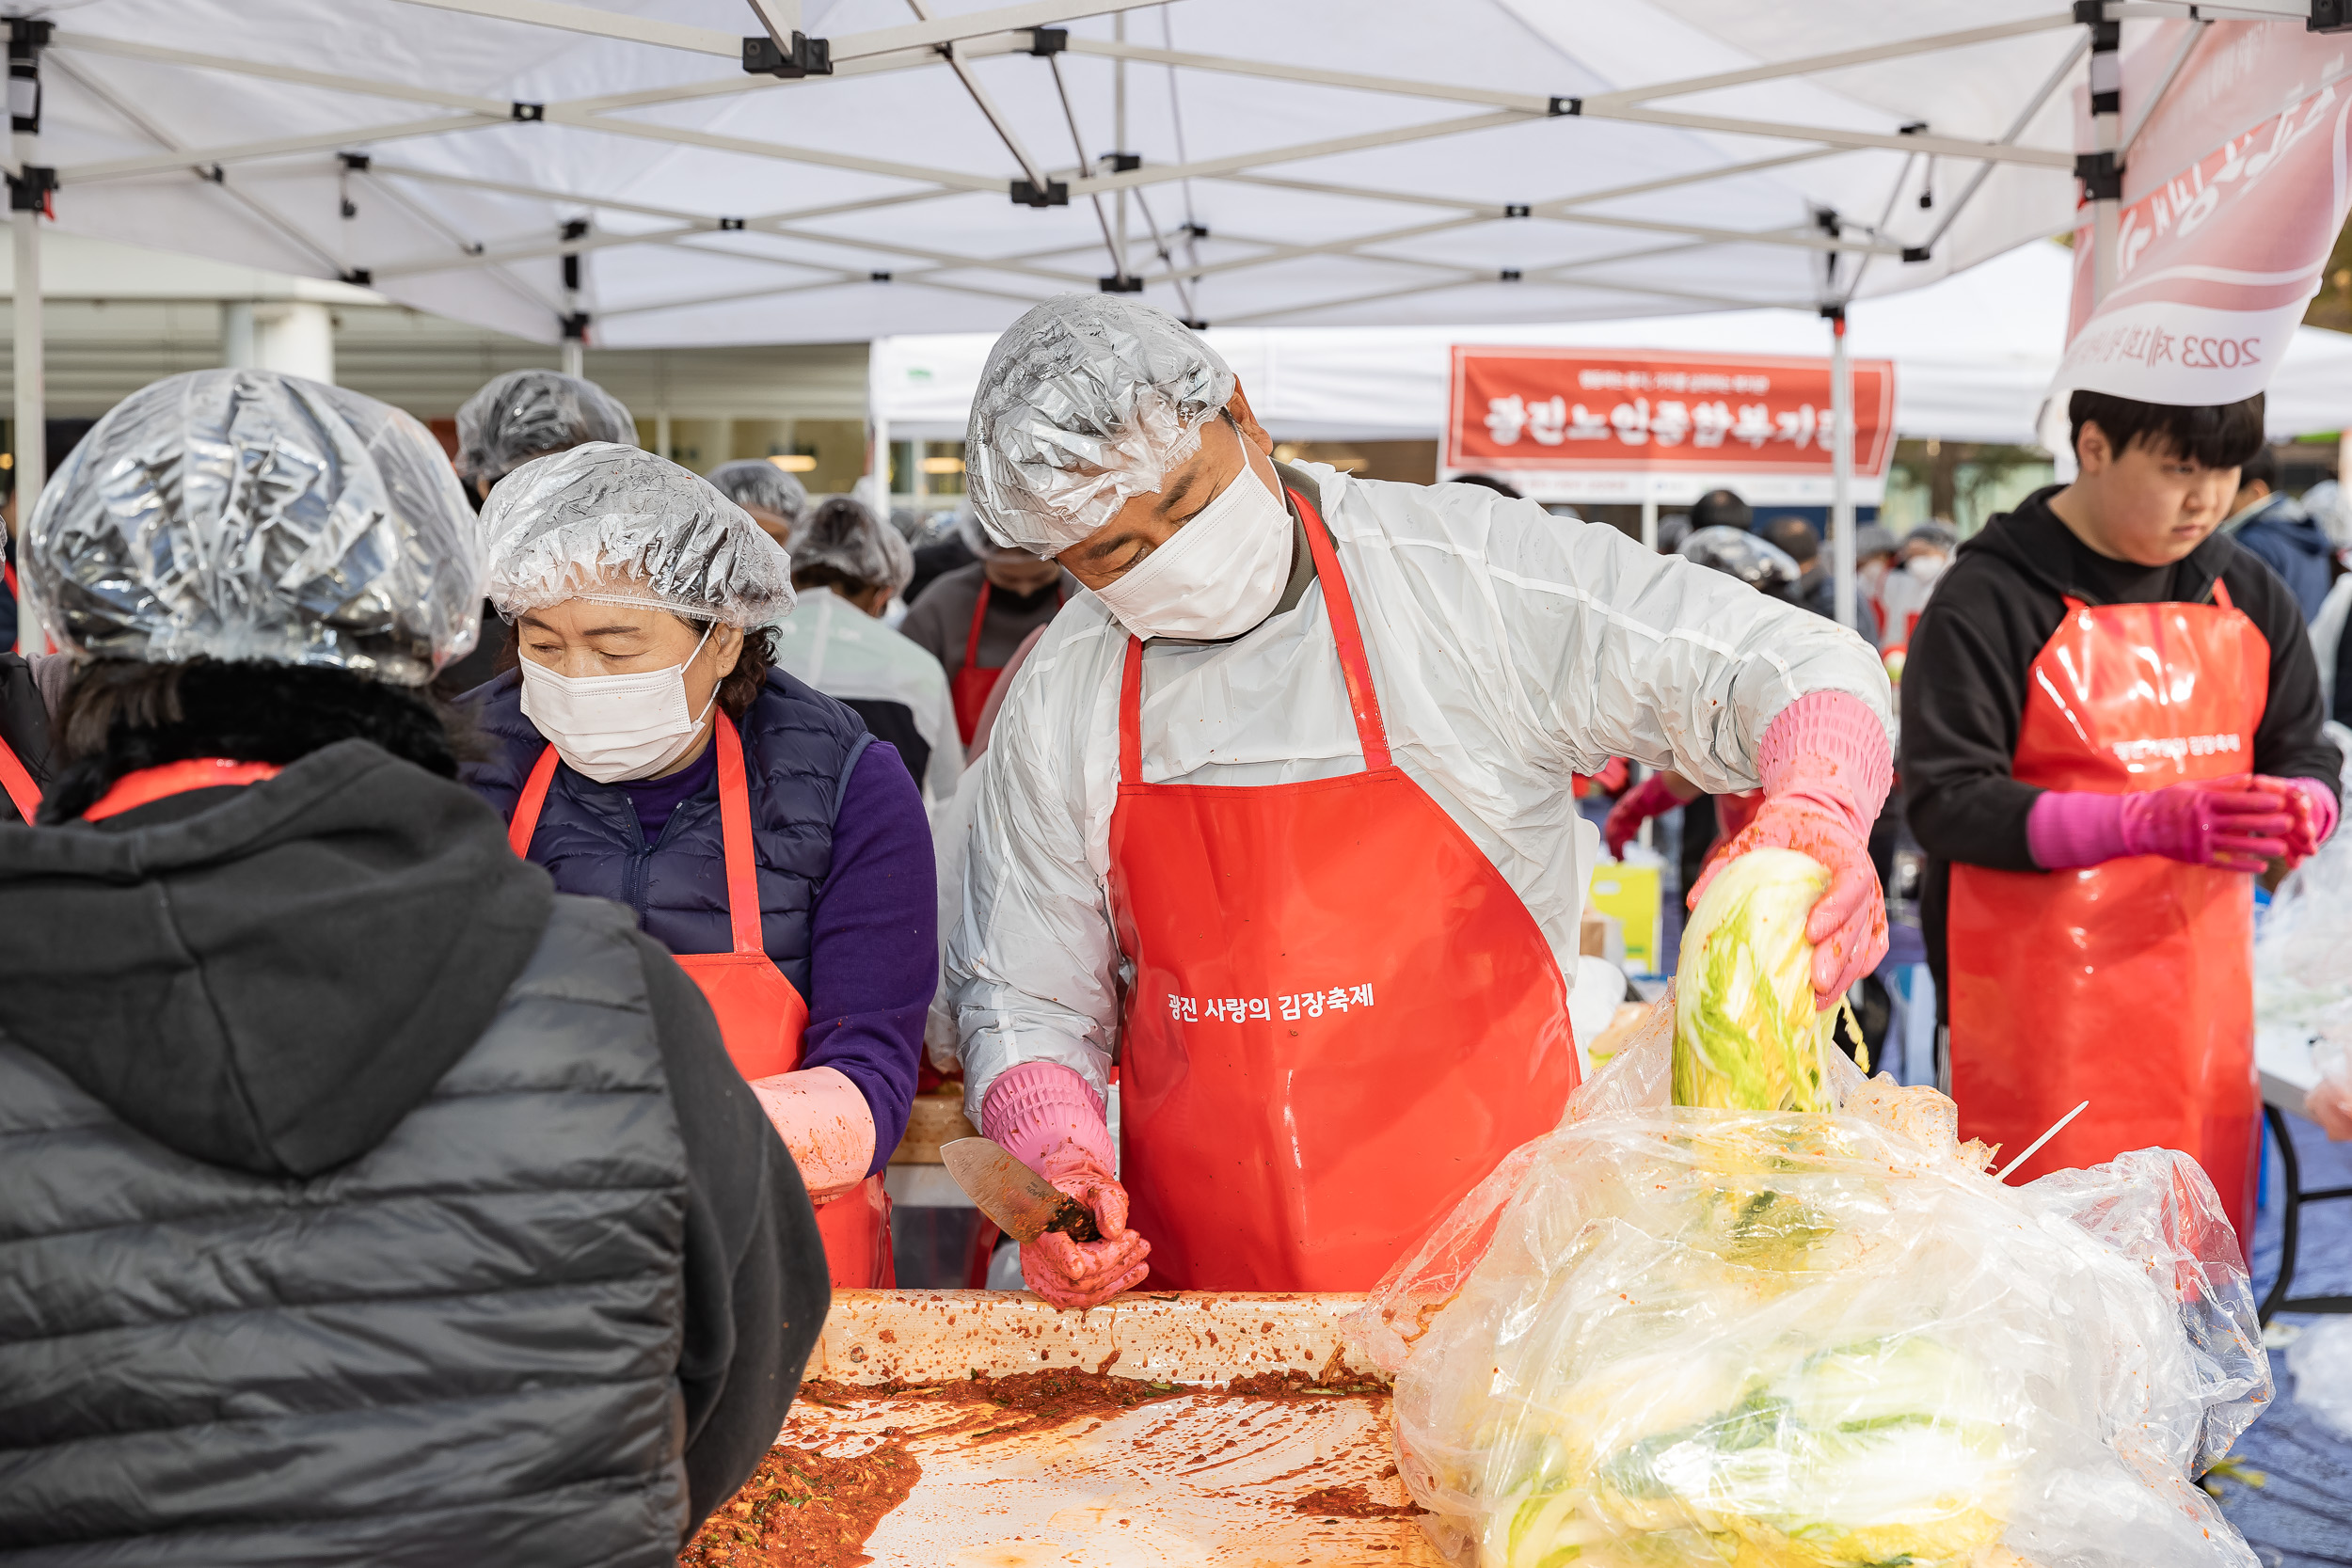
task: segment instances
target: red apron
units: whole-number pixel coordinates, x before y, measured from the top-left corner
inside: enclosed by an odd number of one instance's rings
[[[716,1017],[730,1060],[748,1082],[795,1069],[807,1020],[806,1002],[766,953],[762,942],[742,743],[731,720],[723,712],[716,715],[717,780],[733,946],[730,952],[675,955],[675,960],[704,993]],[[816,1209],[833,1284],[846,1288],[885,1287],[895,1283],[887,1198],[879,1174]],[[526,857],[560,759],[551,746],[542,752],[518,799],[508,834],[516,854]]]
[[[1003,667],[979,667],[977,662],[986,614],[991,601],[992,584],[983,577],[969,628],[962,662],[950,677],[951,697],[961,742],[969,747],[988,700],[1003,673]],[[1066,595],[1057,592],[1057,603],[1066,602]]]
[[[43,795],[28,770],[5,741],[0,741],[0,792],[5,792],[26,825],[34,824]]]
[[[1254,788],[1144,784],[1138,730],[1143,645],[1130,639],[1120,697],[1120,786],[1109,832],[1109,889],[1120,948],[1134,962],[1121,1031],[1122,1181],[1131,1195],[1131,1225],[1151,1241],[1153,1288],[1343,1291],[1368,1290],[1514,1148],[1553,1128],[1579,1078],[1564,979],[1549,944],[1517,893],[1441,808],[1392,763],[1350,594],[1321,517],[1297,492],[1366,764],[1364,773]]]
[[[2019,1180],[2157,1145],[2199,1159],[2245,1245],[2250,1243],[2262,1109],[2252,1051],[2251,876],[2138,855],[2091,867],[2024,874],[1953,864],[1947,927],[1951,1078],[1962,1134],[2021,1149],[2085,1099],[2090,1106],[2016,1174]],[[2033,661],[2012,775],[2042,788],[2122,794],[2249,772],[2251,740],[2266,705],[2269,644],[2216,582],[2216,602],[2089,606],[2068,598],[2063,621]]]

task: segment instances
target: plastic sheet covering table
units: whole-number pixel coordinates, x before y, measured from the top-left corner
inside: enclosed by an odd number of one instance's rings
[[[1152,1383],[1210,1385],[1273,1371],[1377,1382],[1342,1349],[1339,1323],[1362,1302],[1359,1296],[1138,1293],[1086,1312],[1058,1312],[1027,1292],[839,1291],[806,1377],[824,1386],[818,1398],[798,1402],[778,1441],[846,1455],[875,1447],[889,1428],[923,1468],[912,1494],[882,1519],[864,1547],[878,1564],[952,1568],[1149,1565],[1399,1564],[1433,1568],[1441,1562],[1415,1525],[1391,1450],[1387,1396],[1191,1394],[1004,1435],[972,1431],[963,1412],[886,1387],[1072,1368]],[[1344,1498],[1336,1512],[1322,1512],[1315,1494]]]

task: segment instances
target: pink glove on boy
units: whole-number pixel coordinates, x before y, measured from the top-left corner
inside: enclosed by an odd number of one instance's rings
[[[1085,1244],[1054,1231],[1020,1247],[1022,1272],[1028,1288],[1057,1307],[1088,1308],[1140,1283],[1148,1274],[1149,1242],[1127,1227],[1128,1196],[1112,1175],[1112,1148],[1101,1103],[1079,1074],[1058,1064],[1031,1061],[1006,1071],[991,1086],[982,1106],[982,1132],[1094,1214],[1103,1239]]]
[[[2315,851],[2335,826],[2336,801],[2319,782],[2242,775],[2229,779],[2188,782],[2134,794],[2113,795],[2084,791],[2047,791],[2035,800],[2027,820],[2028,849],[2045,871],[2089,866],[2130,855],[2157,855],[2186,863],[2257,874],[2275,857],[2297,861]]]
[[[1765,800],[1751,823],[1719,851],[1688,897],[1692,908],[1726,862],[1757,847],[1783,847],[1805,853],[1830,870],[1831,885],[1813,905],[1806,935],[1816,945],[1813,978],[1818,1005],[1827,1008],[1878,964],[1888,949],[1883,894],[1867,851],[1868,833],[1892,784],[1892,763],[1884,727],[1866,703],[1843,691],[1810,691],[1780,712],[1766,729],[1756,756]]]

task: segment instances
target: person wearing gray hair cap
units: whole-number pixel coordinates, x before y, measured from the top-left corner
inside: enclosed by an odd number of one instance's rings
[[[831,497],[819,503],[800,526],[792,578],[801,602],[794,614],[774,628],[777,665],[855,710],[876,738],[889,742],[907,765],[933,810],[952,796],[964,761],[946,678],[933,656],[882,622],[886,607],[914,575],[914,554],[898,531],[850,497]]]
[[[1679,770],[1714,791],[1764,790],[1766,798],[1734,851],[1802,843],[1831,873],[1812,914],[1817,997],[1839,994],[1884,951],[1883,907],[1865,842],[1891,778],[1887,678],[1854,634],[1598,526],[1473,484],[1407,485],[1282,462],[1228,364],[1197,331],[1131,295],[1049,299],[1015,322],[991,352],[972,405],[965,465],[975,514],[990,537],[1059,562],[1089,591],[1062,609],[1008,688],[981,764],[946,972],[970,1114],[985,1132],[1094,1213],[1102,1240],[1083,1244],[1051,1231],[1019,1250],[1026,1285],[1058,1306],[1087,1307],[1150,1275],[1157,1290],[1365,1291],[1514,1148],[1555,1126],[1581,1071],[1566,1002],[1594,833],[1578,814],[1574,780],[1618,756]],[[1116,1150],[1103,1111],[1114,1040],[1120,1052],[1123,1119]]]
[[[792,531],[808,509],[808,495],[801,480],[767,460],[747,459],[723,463],[705,475],[711,484],[746,511],[778,544],[790,546]]]
[[[361,395],[265,371],[180,374],[131,394],[63,462],[28,521],[22,562],[49,627],[76,663],[57,718],[64,756],[36,827],[0,827],[0,1190],[9,1194],[9,1277],[39,1255],[42,1290],[12,1291],[0,1372],[12,1433],[24,1431],[26,1389],[72,1387],[41,1415],[43,1443],[13,1446],[0,1495],[0,1541],[58,1558],[370,1563],[478,1560],[485,1542],[577,1542],[586,1506],[595,1545],[500,1551],[501,1560],[663,1562],[755,1466],[787,1413],[828,1301],[818,1226],[785,1148],[737,1077],[710,1012],[673,959],[606,901],[558,895],[458,774],[457,745],[423,682],[473,638],[480,557],[475,521],[432,436],[409,416]],[[450,1456],[494,1454],[455,1486]],[[239,1476],[234,1508],[221,1508],[220,1473]]]
[[[461,406],[456,417],[459,448],[454,464],[459,475],[471,488],[477,505],[510,472],[532,459],[590,442],[636,443],[636,426],[628,409],[596,383],[546,369],[526,369],[506,372],[489,381]]]
[[[482,514],[488,597],[516,626],[518,666],[467,699],[499,752],[468,776],[507,823],[515,851],[547,869],[558,890],[622,902],[706,991],[733,1060],[822,1206],[819,1220],[834,1281],[861,1288],[888,1284],[892,1256],[880,1172],[903,1133],[915,1086],[925,1015],[936,988],[935,887],[926,811],[904,761],[849,708],[779,666],[772,624],[795,607],[792,558],[739,506],[689,469],[634,447],[595,442],[524,464],[498,485]]]

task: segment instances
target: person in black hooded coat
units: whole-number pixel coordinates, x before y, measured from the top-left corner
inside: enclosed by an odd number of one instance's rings
[[[56,633],[82,660],[58,716],[59,762],[37,827],[0,825],[0,1563],[665,1564],[771,1446],[827,1307],[821,1249],[794,1164],[727,1059],[700,992],[623,909],[554,894],[545,872],[510,853],[501,819],[456,780],[459,746],[421,687],[464,642],[480,594],[466,508],[421,427],[366,398],[260,372],[206,372],[156,384],[109,415],[56,481],[29,561]],[[201,515],[179,477],[197,445],[237,452],[278,511]],[[358,515],[393,548],[307,562],[318,577],[294,582],[267,549],[318,516]],[[151,477],[164,540],[120,532],[94,499],[95,464],[120,459]],[[252,545],[250,576],[164,580],[170,561],[199,544],[221,561]],[[151,589],[128,614],[87,587],[129,576]],[[358,605],[330,624],[305,606]]]

